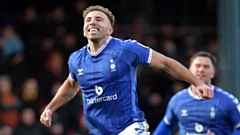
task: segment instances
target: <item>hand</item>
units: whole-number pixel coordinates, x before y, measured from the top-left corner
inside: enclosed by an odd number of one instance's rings
[[[207,131],[208,135],[216,135],[213,133],[209,130]]]
[[[202,83],[202,84],[196,87],[196,91],[195,92],[196,94],[204,99],[210,99],[214,97],[214,91],[208,86],[204,83]]]
[[[48,109],[45,109],[40,117],[40,122],[44,125],[48,127],[52,126],[51,125],[51,123],[52,111]]]

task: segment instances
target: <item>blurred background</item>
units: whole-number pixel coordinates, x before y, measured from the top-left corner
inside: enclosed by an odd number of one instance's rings
[[[232,93],[239,98],[240,96],[240,76],[239,31],[239,5],[239,0],[131,0],[26,0],[22,1],[16,0],[1,0],[0,3],[0,135],[87,135],[87,129],[83,118],[82,107],[81,92],[72,99],[71,101],[64,105],[53,114],[53,123],[51,128],[47,128],[40,124],[39,119],[41,113],[46,105],[52,98],[63,81],[68,75],[68,67],[67,63],[70,53],[86,45],[87,41],[83,36],[82,32],[83,22],[82,13],[85,8],[90,5],[101,5],[110,9],[116,17],[113,36],[124,39],[134,39],[168,56],[177,60],[187,67],[189,66],[189,58],[197,51],[204,50],[214,54],[219,60],[216,77],[213,79],[213,83]],[[190,85],[169,76],[166,72],[151,69],[147,67],[139,66],[138,71],[138,91],[140,108],[144,111],[150,127],[153,132],[163,116],[168,102],[172,95],[182,89]]]

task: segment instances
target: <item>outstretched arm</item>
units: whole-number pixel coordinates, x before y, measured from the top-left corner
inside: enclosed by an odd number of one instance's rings
[[[78,92],[80,88],[78,82],[73,81],[70,77],[69,75],[68,77],[61,86],[58,90],[56,94],[49,104],[47,105],[40,118],[41,123],[48,127],[52,126],[51,125],[51,119],[52,113],[56,110],[61,106],[73,98]]]
[[[171,135],[171,134],[173,131],[175,127],[176,126],[171,126],[166,124],[164,120],[164,118],[159,124],[155,130],[153,134],[154,135]]]
[[[167,72],[173,76],[179,79],[187,82],[193,85],[197,88],[196,93],[206,99],[212,98],[213,96],[213,92],[210,87],[209,87],[202,81],[195,76],[186,68],[181,64],[175,60],[171,58],[165,56],[153,50],[152,55],[152,59],[150,65],[150,67],[161,69],[165,70]]]

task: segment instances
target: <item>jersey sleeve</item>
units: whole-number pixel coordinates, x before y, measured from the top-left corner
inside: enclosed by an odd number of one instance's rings
[[[171,134],[174,129],[174,128],[169,125],[166,124],[164,120],[162,120],[157,127],[154,132],[153,135],[171,135]]]
[[[132,64],[135,65],[141,64],[142,65],[149,65],[151,61],[152,55],[152,50],[151,48],[141,44],[141,43],[138,42],[134,40],[128,40],[124,45],[125,51],[126,49],[125,53],[127,53],[121,56],[124,57],[128,57],[126,58],[133,62]]]
[[[71,54],[68,61],[69,73],[69,74],[72,80],[73,79],[75,81],[77,81],[76,72],[76,68],[74,67],[73,58],[74,60],[73,54]]]
[[[176,126],[178,122],[177,115],[175,113],[175,109],[177,109],[173,106],[176,105],[176,96],[173,96],[169,102],[168,104],[164,118],[164,120],[166,124],[172,126],[170,127],[174,127]]]
[[[235,127],[236,129],[240,129],[240,104],[236,98],[234,98],[234,100],[229,102],[228,106],[229,108],[229,116],[231,121]]]

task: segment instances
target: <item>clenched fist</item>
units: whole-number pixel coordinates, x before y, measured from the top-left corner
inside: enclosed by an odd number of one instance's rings
[[[45,109],[40,117],[40,122],[44,125],[48,127],[52,126],[51,125],[51,123],[52,111],[48,109]]]

